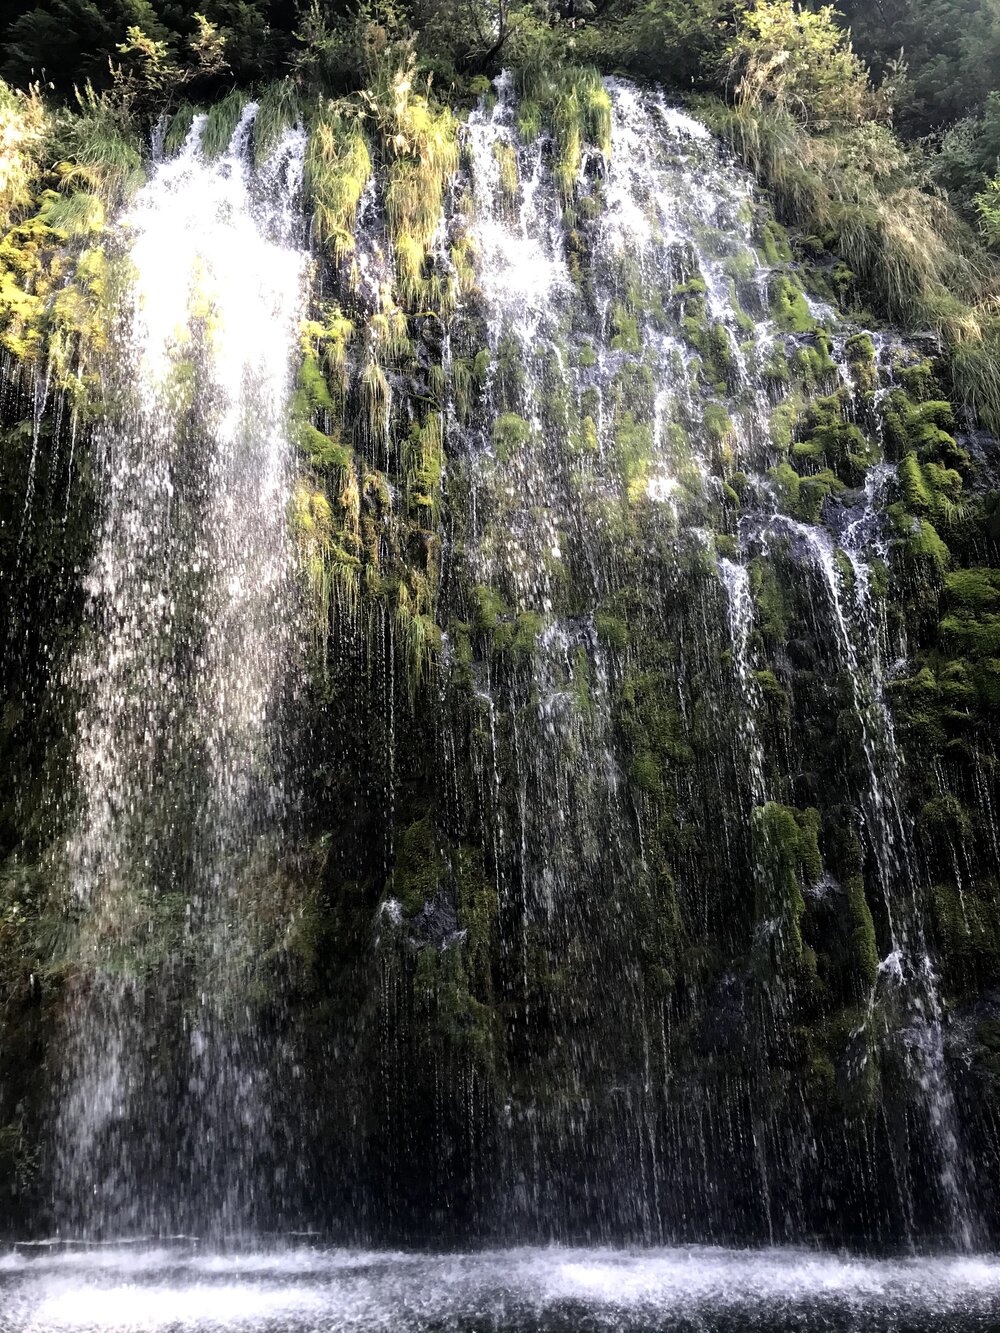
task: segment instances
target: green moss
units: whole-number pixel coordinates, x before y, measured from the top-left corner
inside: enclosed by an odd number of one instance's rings
[[[792,261],[793,255],[787,234],[783,227],[772,219],[765,221],[760,230],[759,248],[765,263],[773,267]]]
[[[948,615],[940,622],[940,632],[943,645],[950,655],[977,658],[1000,658],[1000,615],[984,615],[974,618],[968,615]]]
[[[500,415],[494,423],[493,438],[497,456],[501,461],[507,461],[531,440],[533,432],[531,424],[516,413],[507,412]]]
[[[501,596],[494,589],[479,584],[474,591],[474,605],[473,624],[479,632],[490,633],[496,629],[498,623],[510,615],[509,609]]]
[[[296,429],[296,441],[314,467],[322,469],[346,469],[351,466],[353,455],[351,449],[308,423],[300,423]]]
[[[942,572],[947,569],[951,562],[951,554],[946,544],[940,537],[932,523],[926,519],[918,519],[912,521],[908,528],[906,544],[907,551],[911,558],[921,561],[928,561],[938,570]]]
[[[800,437],[792,449],[792,455],[801,471],[810,471],[814,468],[821,469],[824,464],[835,473],[838,480],[846,485],[861,486],[869,466],[877,460],[877,451],[866,439],[859,427],[844,418],[846,406],[844,392],[812,400],[794,429]]]
[[[932,363],[925,359],[915,364],[903,367],[898,372],[905,393],[914,403],[922,403],[932,400],[940,401],[940,386],[934,373]]]
[[[399,836],[396,860],[391,887],[408,915],[416,914],[426,902],[433,901],[447,874],[447,862],[440,848],[432,818],[429,814],[404,829]]]
[[[611,349],[618,351],[623,351],[638,356],[643,349],[636,316],[622,303],[618,301],[613,308],[611,319]]]
[[[710,441],[717,446],[729,440],[732,435],[734,427],[733,422],[726,408],[720,404],[709,402],[704,405],[703,423],[707,435]]]
[[[523,656],[527,656],[534,653],[538,637],[544,628],[545,624],[544,617],[537,612],[525,611],[518,614],[514,623],[513,637],[511,643],[512,651]]]
[[[859,333],[849,337],[845,344],[845,355],[848,362],[852,367],[865,366],[874,366],[876,358],[875,347],[871,335],[867,333]]]
[[[875,985],[879,966],[879,956],[874,921],[865,895],[863,878],[858,874],[848,878],[845,884],[850,925],[849,942],[851,963],[863,990],[869,990]]]
[[[787,514],[796,515],[799,509],[801,478],[790,463],[784,462],[771,469],[769,475],[775,487],[779,505]]]
[[[815,329],[816,323],[810,312],[806,297],[801,287],[785,274],[774,275],[770,285],[769,298],[772,314],[779,328],[788,333],[799,334],[811,332]]]
[[[615,437],[615,456],[621,476],[629,498],[633,501],[637,500],[645,489],[653,445],[652,425],[637,422],[632,412],[625,412],[616,424]]]
[[[623,650],[628,646],[629,636],[627,623],[620,618],[600,611],[595,617],[595,629],[601,642],[615,649]]]
[[[782,644],[787,640],[789,621],[791,613],[785,589],[771,561],[756,557],[750,564],[751,586],[757,609],[757,622],[766,640],[773,644]]]
[[[571,439],[575,446],[575,451],[584,454],[596,454],[599,450],[599,437],[597,427],[593,417],[588,415],[583,417],[580,423],[579,429]]]
[[[1000,570],[976,568],[959,570],[948,574],[945,579],[945,588],[950,605],[965,612],[1000,613]]]
[[[619,723],[631,757],[630,772],[632,779],[640,790],[650,795],[662,794],[666,776],[672,769],[689,765],[693,760],[684,722],[678,709],[667,703],[666,680],[657,671],[631,672],[624,681],[620,693]]]
[[[778,449],[786,450],[791,447],[799,416],[799,408],[795,400],[788,400],[778,405],[770,417],[770,433],[772,441]]]
[[[953,883],[939,883],[932,888],[930,898],[936,932],[941,942],[940,954],[945,982],[949,991],[960,999],[977,998],[985,987],[992,986],[1000,972],[1000,890],[995,879],[985,878],[961,888]]]
[[[804,949],[800,923],[806,909],[801,884],[817,865],[822,869],[814,825],[818,825],[818,814],[814,811],[802,814],[772,801],[755,811],[753,827],[756,860],[761,870],[755,881],[755,916],[758,921],[781,923],[781,944],[800,957]]]
[[[931,508],[932,500],[931,494],[925,480],[921,466],[915,454],[909,453],[900,461],[898,472],[898,477],[905,500],[910,509],[915,512],[926,512]]]
[[[634,757],[630,769],[630,776],[637,787],[648,794],[655,794],[662,788],[663,776],[662,769],[655,755],[649,751],[644,751]]]
[[[488,379],[490,367],[490,354],[489,349],[483,348],[478,351],[473,359],[472,366],[472,375],[478,385],[482,386]]]
[[[324,410],[333,410],[334,405],[330,390],[319,364],[318,356],[309,351],[304,357],[298,371],[297,388],[302,398],[301,409],[308,412]]]

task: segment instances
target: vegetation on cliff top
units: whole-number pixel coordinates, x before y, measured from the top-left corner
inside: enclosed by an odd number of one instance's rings
[[[0,5],[7,84],[0,95],[0,223],[32,229],[7,244],[41,253],[98,219],[89,197],[122,185],[121,168],[138,164],[135,148],[159,114],[178,108],[177,126],[189,125],[192,105],[212,103],[234,87],[270,87],[262,130],[304,110],[313,122],[310,168],[319,233],[342,250],[366,175],[372,138],[391,177],[390,202],[401,280],[414,305],[441,294],[422,285],[434,203],[455,160],[452,110],[480,93],[502,64],[520,71],[526,94],[523,131],[533,115],[549,113],[569,186],[578,164],[581,132],[600,143],[608,131],[590,105],[571,105],[584,85],[559,73],[573,65],[648,77],[700,98],[699,111],[724,135],[773,194],[780,214],[820,249],[837,255],[861,305],[912,330],[932,330],[949,348],[956,398],[994,429],[1000,421],[1000,26],[988,0],[901,0],[874,10],[847,0],[844,11],[787,0],[434,0],[367,0],[360,5],[303,0],[295,8],[261,0],[210,0],[194,13],[163,0],[118,0],[98,10],[86,0],[47,0],[33,7]],[[5,293],[7,347],[29,357],[41,340],[24,297]],[[16,271],[34,260],[19,253],[5,256],[6,284],[29,290]]]

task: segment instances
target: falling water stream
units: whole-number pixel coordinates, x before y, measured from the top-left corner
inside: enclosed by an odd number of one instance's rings
[[[296,242],[304,134],[291,131],[260,173],[248,166],[255,105],[249,103],[224,154],[206,161],[198,117],[177,157],[158,163],[119,227],[135,273],[134,304],[121,312],[109,376],[118,397],[97,442],[102,510],[96,556],[87,580],[88,626],[68,684],[79,695],[78,804],[66,850],[69,913],[75,918],[88,980],[67,1010],[57,1186],[61,1221],[70,1229],[115,1234],[190,1221],[234,1229],[251,1223],[255,1182],[270,1150],[264,1059],[241,997],[252,969],[254,898],[288,817],[289,794],[283,784],[284,719],[298,666],[295,559],[286,516],[295,463],[285,424],[291,353],[304,298],[305,254]],[[187,1005],[146,979],[166,936],[191,997]],[[170,1076],[156,1055],[175,1041],[183,1073]],[[173,1201],[156,1193],[169,1174],[184,1182]]]

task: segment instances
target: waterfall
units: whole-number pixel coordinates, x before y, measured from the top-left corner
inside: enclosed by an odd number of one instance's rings
[[[971,846],[998,806],[991,766],[980,754],[968,821],[950,807],[964,750],[939,746],[930,802],[905,701],[940,690],[923,650],[949,605],[948,559],[919,544],[933,483],[957,495],[964,450],[947,432],[924,345],[841,316],[851,279],[810,239],[796,253],[750,176],[706,126],[657,89],[578,72],[579,86],[502,73],[472,111],[454,117],[401,77],[392,113],[326,104],[262,155],[252,101],[216,156],[220,111],[196,117],[176,154],[154,153],[149,175],[106,238],[127,263],[94,422],[77,417],[60,468],[92,469],[96,502],[82,623],[60,683],[74,745],[55,863],[59,909],[44,918],[53,1028],[53,1212],[60,1235],[237,1234],[322,1227],[365,1243],[444,1240],[753,1243],[980,1244],[979,1143],[995,1112],[974,1105],[988,1059],[976,1045],[982,1014],[948,974],[945,871],[921,843],[920,820],[957,821],[948,849],[970,940],[979,899]],[[40,374],[23,427],[25,560],[44,496],[56,389]],[[973,689],[972,649],[950,685],[957,730]],[[995,588],[966,591],[992,608]]]
[[[256,105],[247,104],[227,149],[213,162],[202,152],[200,116],[176,157],[159,161],[117,229],[135,272],[132,299],[123,307],[107,372],[108,405],[97,448],[101,513],[94,561],[86,580],[88,604],[84,643],[71,669],[69,686],[80,698],[76,755],[77,805],[66,849],[69,913],[76,923],[79,975],[71,981],[65,1017],[63,1098],[58,1125],[57,1210],[62,1225],[94,1234],[206,1224],[232,1231],[251,1224],[257,1173],[272,1150],[265,1064],[248,1001],[260,940],[254,934],[292,798],[284,783],[286,717],[299,666],[295,551],[286,521],[296,464],[286,422],[292,354],[304,301],[305,257],[297,238],[304,134],[288,131],[264,169],[249,166]]]

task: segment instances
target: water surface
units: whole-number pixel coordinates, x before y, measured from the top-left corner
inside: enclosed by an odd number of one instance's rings
[[[742,1330],[806,1330],[969,1333],[1000,1328],[1000,1259],[993,1257],[915,1258],[876,1261],[800,1250],[738,1251],[697,1247],[657,1250],[538,1248],[442,1255],[305,1248],[235,1254],[204,1253],[193,1247],[96,1249],[84,1251],[19,1250],[0,1258],[0,1330],[4,1333],[58,1333],[62,1330],[176,1333],[254,1330],[258,1333],[440,1333],[657,1333],[661,1330],[732,1333]]]

